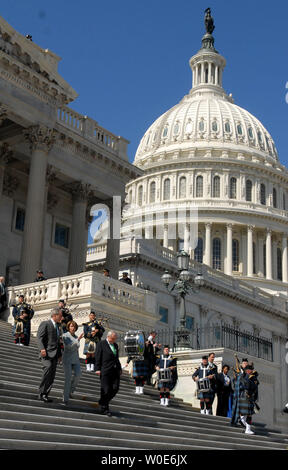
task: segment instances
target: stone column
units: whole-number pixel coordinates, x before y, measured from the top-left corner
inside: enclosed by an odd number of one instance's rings
[[[71,237],[69,254],[68,275],[75,274],[85,271],[87,247],[87,234],[86,219],[87,201],[91,190],[90,185],[80,182],[75,182],[71,188],[73,201],[72,220]]]
[[[187,251],[185,252],[190,253],[190,225],[189,223],[185,223],[184,232],[184,251]]]
[[[226,274],[228,275],[232,275],[232,224],[227,224],[227,247],[226,254],[227,252],[226,265]]]
[[[272,231],[271,229],[267,229],[266,236],[266,279],[271,280],[272,280],[272,244],[271,240],[272,236]]]
[[[36,276],[37,269],[41,268],[42,256],[43,223],[44,217],[46,194],[45,188],[48,153],[54,141],[54,137],[53,130],[40,125],[31,127],[24,132],[24,136],[30,143],[32,152],[31,156],[28,189],[26,204],[25,223],[22,245],[20,268],[20,284],[32,282]]]
[[[247,230],[247,275],[248,277],[252,277],[253,275],[253,227],[252,225],[248,225]]]
[[[287,234],[283,234],[282,239],[282,282],[288,282],[288,272],[287,253]]]
[[[260,277],[264,277],[264,260],[263,255],[264,239],[262,238],[258,238],[258,276]]]
[[[277,241],[275,238],[272,242],[272,278],[275,280],[277,280]]]
[[[168,226],[166,223],[164,226],[163,241],[163,246],[164,248],[168,248]]]
[[[107,239],[106,267],[110,270],[110,274],[112,278],[118,280],[119,276],[119,265],[120,243],[120,228],[121,216],[122,208],[120,198],[114,197],[113,196],[113,200],[108,201],[110,202],[105,201],[109,208],[110,212],[109,235],[110,238]]]
[[[206,223],[205,226],[205,259],[204,263],[208,265],[209,266],[211,266],[211,230],[212,224],[210,223]]]

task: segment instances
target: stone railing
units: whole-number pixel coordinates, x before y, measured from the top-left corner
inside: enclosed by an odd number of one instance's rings
[[[8,287],[10,305],[18,300],[19,295],[23,293],[26,302],[32,305],[55,304],[61,298],[74,303],[79,301],[83,298],[92,295],[100,296],[118,303],[152,313],[155,313],[155,294],[148,291],[147,292],[114,279],[108,278],[93,271],[59,278],[49,279],[42,282],[38,282],[24,285]]]
[[[128,141],[120,136],[117,136],[100,126],[97,122],[90,118],[82,115],[78,113],[66,106],[64,106],[58,109],[57,118],[57,122],[66,128],[69,129],[93,143],[99,146],[107,149],[118,157],[128,161],[127,148]]]
[[[175,252],[167,248],[165,248],[157,244],[150,245],[149,240],[141,239],[120,239],[120,255],[135,254],[139,254],[146,255],[153,258],[163,262],[163,261],[175,264],[177,260]],[[106,249],[107,245],[106,242],[96,244],[92,244],[88,245],[87,251],[87,255],[86,259],[87,263],[95,261],[103,261],[106,257]]]
[[[65,299],[75,320],[80,323],[87,320],[91,308],[96,309],[98,315],[109,318],[109,327],[115,328],[119,331],[126,331],[130,328],[135,329],[145,326],[149,328],[154,327],[159,318],[156,312],[157,303],[155,293],[131,286],[117,280],[105,277],[101,274],[92,271],[74,275],[50,279],[44,281],[8,288],[10,311],[9,322],[13,323],[12,310],[12,305],[18,302],[19,295],[23,294],[26,302],[32,306],[36,313],[32,321],[32,330],[36,331],[40,322],[49,318],[50,310],[58,305],[59,298]]]

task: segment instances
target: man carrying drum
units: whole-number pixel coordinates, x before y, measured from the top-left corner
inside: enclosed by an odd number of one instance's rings
[[[201,365],[194,373],[191,378],[197,383],[198,393],[198,398],[200,401],[200,410],[201,414],[212,415],[212,405],[215,393],[211,385],[211,381],[215,380],[217,372],[217,370],[215,367],[211,367],[208,362],[208,356],[203,356]]]
[[[177,359],[172,357],[169,353],[169,346],[165,345],[163,348],[163,353],[156,361],[156,367],[158,379],[158,389],[160,392],[160,405],[164,406],[168,406],[170,397],[170,393],[174,388],[176,384],[178,376],[177,373]]]

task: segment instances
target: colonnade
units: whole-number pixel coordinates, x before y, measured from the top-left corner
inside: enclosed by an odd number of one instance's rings
[[[230,275],[237,271],[233,265],[233,240],[237,239],[239,251],[238,255],[241,266],[238,270],[243,276],[252,277],[256,276],[264,278],[268,280],[279,279],[278,274],[277,262],[279,261],[278,250],[281,249],[281,274],[283,282],[288,282],[288,250],[287,241],[288,233],[274,231],[270,228],[257,227],[250,224],[245,225],[228,223],[222,224],[208,222],[199,226],[198,238],[202,237],[203,247],[203,263],[213,268],[213,238],[220,238],[221,242],[221,265],[225,274]],[[193,252],[190,235],[191,226],[187,223],[184,228],[184,233],[183,248],[193,256]],[[163,234],[163,246],[167,248],[171,247],[171,240],[169,240],[169,229],[168,225],[164,225]],[[177,246],[172,247],[177,250]]]

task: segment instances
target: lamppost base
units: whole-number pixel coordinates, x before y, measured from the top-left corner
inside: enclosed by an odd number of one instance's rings
[[[181,327],[175,331],[174,336],[174,342],[175,348],[180,349],[191,349],[191,343],[190,336],[191,332],[188,329]]]

